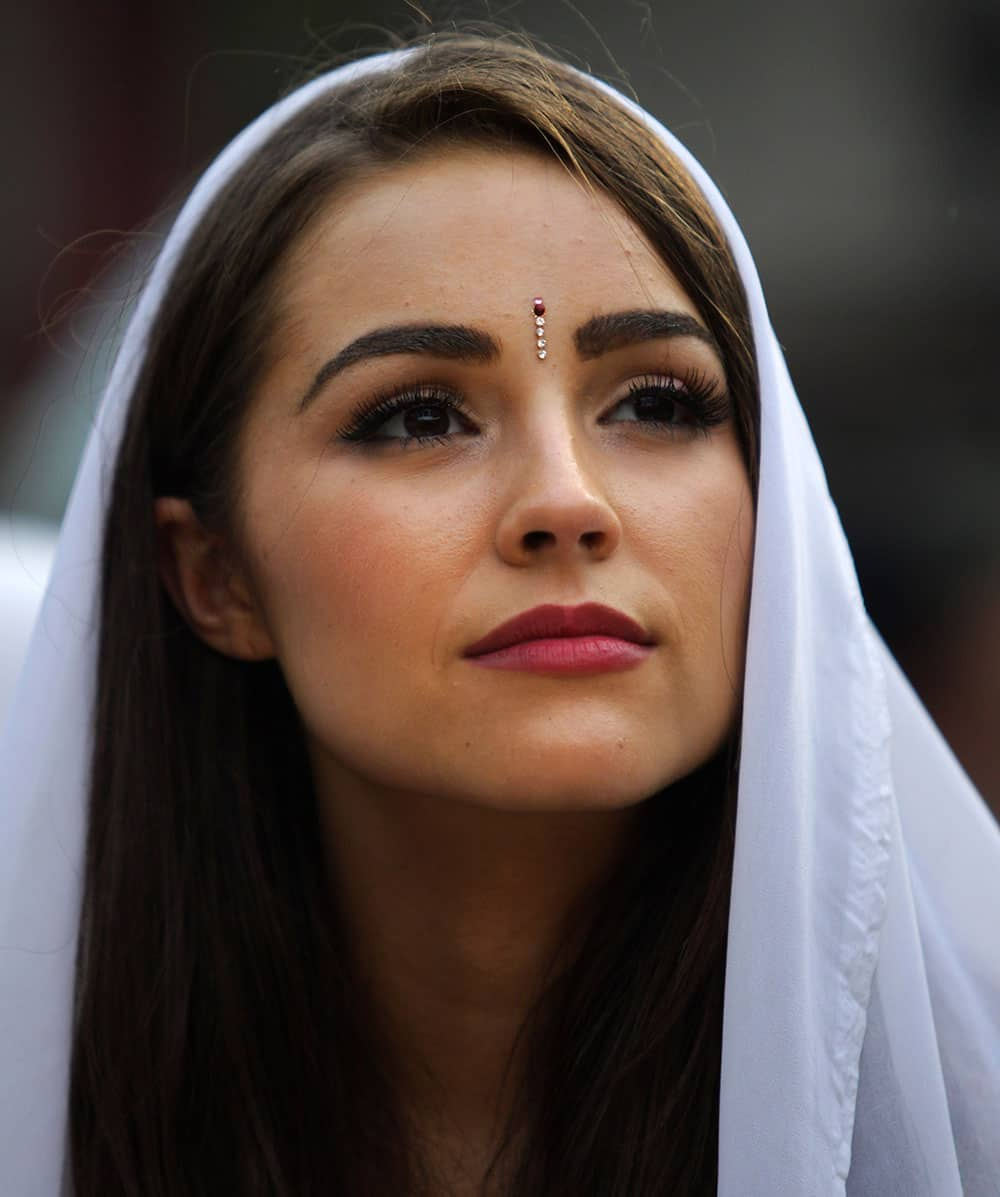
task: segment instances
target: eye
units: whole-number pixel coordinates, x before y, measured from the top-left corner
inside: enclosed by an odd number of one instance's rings
[[[730,408],[729,396],[713,380],[697,375],[681,378],[671,375],[651,375],[630,380],[628,395],[617,403],[608,415],[602,418],[603,423],[642,423],[664,430],[689,429],[693,431],[703,431],[728,419]]]
[[[609,422],[621,422],[629,417],[627,413],[631,410],[632,418],[641,422],[677,424],[693,419],[692,413],[683,406],[679,389],[672,378],[663,382],[630,389],[629,397],[619,402],[607,418]]]
[[[471,425],[457,397],[435,387],[418,386],[395,394],[378,395],[364,403],[353,415],[350,424],[336,435],[347,442],[371,445],[385,445],[393,443],[403,446],[411,442],[440,444],[448,442],[457,434],[471,432]]]
[[[452,405],[440,402],[425,402],[418,405],[408,406],[398,411],[379,426],[377,439],[400,439],[406,441],[413,439],[423,440],[444,438],[458,429],[453,429],[453,424],[457,424],[457,413]]]

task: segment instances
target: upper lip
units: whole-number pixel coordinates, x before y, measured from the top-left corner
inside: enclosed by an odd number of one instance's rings
[[[597,603],[586,603],[575,607],[543,605],[528,610],[499,625],[484,637],[467,648],[465,656],[476,656],[498,651],[516,643],[539,639],[596,635],[610,636],[644,645],[653,644],[655,639],[634,620],[620,611]]]

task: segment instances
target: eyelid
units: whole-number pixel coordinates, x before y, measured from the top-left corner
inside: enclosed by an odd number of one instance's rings
[[[379,431],[391,420],[423,405],[436,406],[454,413],[468,425],[476,426],[477,422],[465,405],[461,391],[449,384],[424,380],[400,383],[369,396],[356,405],[345,424],[336,434],[337,440],[356,445],[405,445],[415,441],[419,443],[446,443],[461,434],[455,432],[378,436]],[[713,372],[685,366],[678,369],[649,370],[625,377],[614,389],[615,394],[599,419],[600,423],[626,423],[630,421],[610,421],[609,416],[623,403],[646,392],[668,392],[688,414],[690,426],[705,430],[726,420],[731,413],[731,405],[724,380],[715,377]],[[653,419],[634,423],[654,424]]]
[[[689,415],[689,426],[702,432],[708,432],[711,428],[726,422],[732,416],[732,401],[724,380],[698,370],[681,372],[676,370],[635,375],[625,381],[626,392],[611,403],[601,420],[606,422],[621,404],[652,393],[665,393]],[[615,423],[629,421],[609,421]],[[651,424],[656,421],[644,421]]]
[[[648,369],[628,375],[615,389],[615,393],[622,399],[644,388],[659,388],[672,390],[681,400],[688,396],[692,401],[713,399],[725,395],[727,390],[725,375],[696,366],[686,366],[679,368],[673,367]]]
[[[397,415],[425,403],[449,409],[468,421],[472,420],[458,391],[451,387],[435,382],[411,382],[398,385],[376,393],[363,400],[352,410],[347,422],[337,433],[337,438],[350,443],[360,443],[376,441],[380,439],[372,434]],[[388,442],[397,438],[383,438]]]

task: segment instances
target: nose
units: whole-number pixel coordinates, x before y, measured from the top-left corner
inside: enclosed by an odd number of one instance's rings
[[[550,424],[543,444],[535,440],[536,450],[521,460],[510,484],[507,505],[497,526],[496,547],[501,559],[514,566],[527,566],[541,561],[594,562],[604,560],[614,552],[621,540],[622,528],[617,513],[600,486],[596,469],[585,470],[571,434],[554,435]]]

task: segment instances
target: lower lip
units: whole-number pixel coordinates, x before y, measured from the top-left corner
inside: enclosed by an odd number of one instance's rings
[[[642,663],[653,651],[651,646],[637,644],[614,637],[598,635],[524,641],[494,652],[468,658],[472,663],[488,668],[555,674],[590,674],[617,671],[634,667]]]

